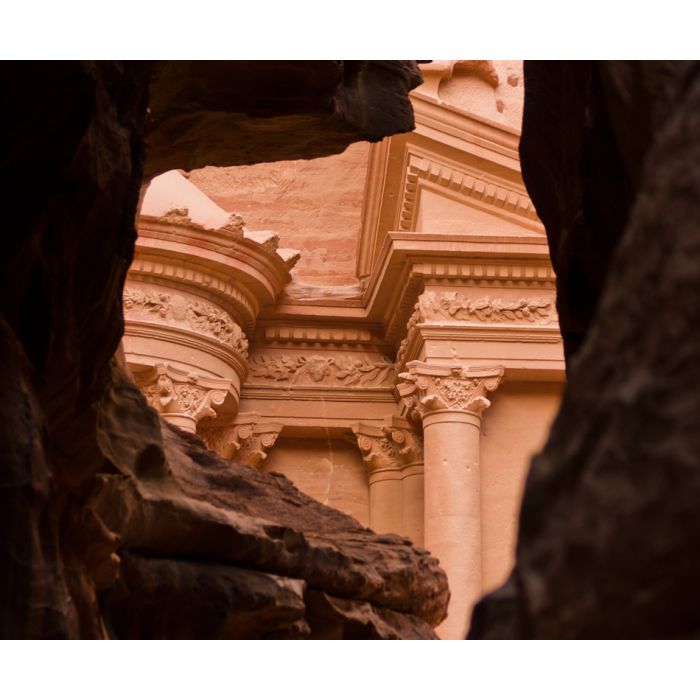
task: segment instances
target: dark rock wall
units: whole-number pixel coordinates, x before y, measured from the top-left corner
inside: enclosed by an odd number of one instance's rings
[[[568,354],[568,386],[548,443],[532,465],[522,504],[516,566],[507,585],[478,604],[470,637],[570,638],[575,637],[684,637],[697,635],[700,617],[697,583],[700,577],[700,391],[700,71],[695,63],[616,63],[532,64],[526,65],[526,108],[521,147],[525,183],[545,224],[559,278],[559,305]]]
[[[0,547],[1,634],[6,637],[98,636],[99,632],[94,611],[94,588],[83,564],[93,543],[71,535],[85,528],[100,528],[99,523],[83,523],[82,493],[104,464],[96,443],[94,402],[102,396],[110,376],[109,362],[122,336],[121,292],[136,236],[134,217],[143,169],[143,152],[150,67],[144,64],[84,63],[73,62],[4,64],[1,69],[5,106],[1,142],[0,178],[4,185],[5,220],[0,275],[2,410],[5,415],[0,427],[2,543]]]
[[[423,82],[419,69],[413,61],[245,61],[211,62],[168,61],[158,64],[152,87],[150,107],[152,119],[148,140],[147,178],[175,168],[190,170],[208,165],[240,165],[260,162],[322,156],[343,151],[349,144],[359,140],[378,141],[388,135],[412,130],[414,126],[412,108],[406,94]]]
[[[679,75],[687,66],[682,62],[652,62],[526,61],[524,65],[525,81],[525,102],[520,150],[523,176],[540,218],[545,225],[558,286],[558,309],[567,360],[578,350],[592,321],[604,287],[613,253],[621,237],[639,188],[644,157],[667,116]]]
[[[133,254],[137,202],[143,178],[170,168],[328,155],[361,138],[374,139],[414,128],[407,92],[421,80],[414,62],[323,62],[245,64],[235,63],[43,62],[1,64],[5,116],[0,134],[0,173],[5,189],[5,221],[0,278],[0,637],[198,636],[309,636],[333,623],[337,635],[432,636],[432,626],[444,617],[448,594],[445,577],[433,559],[398,538],[379,538],[348,518],[302,497],[288,482],[224,462],[161,423],[112,360],[123,332],[121,289]],[[193,606],[191,616],[179,616],[183,603]]]

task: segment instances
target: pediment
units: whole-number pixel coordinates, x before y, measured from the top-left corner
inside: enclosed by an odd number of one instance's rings
[[[519,234],[530,231],[529,227],[524,227],[517,217],[510,217],[496,208],[485,205],[479,206],[467,197],[454,197],[449,193],[422,187],[417,194],[416,212],[411,230],[417,232],[432,232],[461,234],[496,235]]]
[[[512,181],[506,181],[482,170],[457,168],[438,157],[434,158],[410,154],[405,176],[399,226],[400,231],[497,234],[531,232],[544,232],[535,210],[523,186]]]

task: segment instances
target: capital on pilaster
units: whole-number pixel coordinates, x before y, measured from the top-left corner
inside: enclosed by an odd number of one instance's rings
[[[267,451],[274,445],[283,427],[281,423],[266,421],[259,413],[238,413],[234,425],[223,427],[219,426],[207,427],[202,430],[202,437],[209,448],[227,459],[232,459],[255,468],[259,468],[268,455]]]
[[[135,380],[151,407],[180,427],[195,432],[198,422],[204,418],[213,418],[217,416],[215,407],[221,406],[232,389],[232,382],[226,379],[204,376],[197,373],[184,371],[165,363],[160,363],[152,367],[134,374]]]
[[[406,420],[396,416],[389,416],[381,427],[360,422],[353,425],[352,429],[357,439],[358,446],[363,456],[363,460],[367,465],[370,473],[382,470],[398,470],[411,463],[422,462],[423,456],[423,442],[421,433],[413,428]]]
[[[423,417],[432,411],[445,410],[458,411],[479,414],[491,404],[486,394],[497,389],[503,378],[504,368],[499,366],[487,367],[465,367],[461,365],[430,363],[415,360],[407,363],[407,371],[398,376],[405,381],[396,387],[407,408],[407,417],[414,418],[416,413]]]

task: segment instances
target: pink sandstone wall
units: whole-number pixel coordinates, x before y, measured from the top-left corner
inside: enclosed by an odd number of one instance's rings
[[[268,472],[273,471],[283,473],[302,491],[325,504],[339,509],[354,517],[365,526],[369,526],[369,495],[366,471],[357,447],[341,440],[299,439],[279,438],[263,463],[262,470]]]
[[[356,283],[355,260],[369,150],[369,143],[356,143],[347,148],[342,154],[310,160],[286,161],[229,168],[209,167],[189,173],[187,177],[225,210],[241,214],[249,230],[272,230],[280,234],[280,246],[304,251],[292,274],[296,282],[317,285],[347,285]]]
[[[531,382],[524,383],[505,382],[492,397],[492,406],[482,414],[481,471],[483,582],[485,591],[493,590],[505,581],[513,564],[520,504],[530,459],[543,445],[559,405],[563,384]]]

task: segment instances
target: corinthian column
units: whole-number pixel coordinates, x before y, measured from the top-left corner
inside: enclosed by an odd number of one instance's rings
[[[388,416],[381,427],[357,422],[352,428],[369,472],[370,527],[380,533],[396,533],[409,537],[416,546],[423,546],[423,448],[421,435],[403,418],[396,416]]]
[[[498,387],[503,375],[503,367],[474,367],[450,366],[413,361],[406,364],[409,371],[400,375],[406,382],[397,388],[403,397],[411,397],[413,405],[422,418],[424,437],[424,501],[425,523],[424,546],[438,558],[448,577],[451,593],[448,618],[436,629],[443,639],[464,639],[468,630],[473,606],[482,593],[481,502],[479,459],[481,412],[491,404],[485,395]]]
[[[368,469],[370,528],[379,533],[401,533],[403,524],[401,464],[397,446],[383,427],[378,427],[357,422],[352,428],[356,436],[358,445]]]

